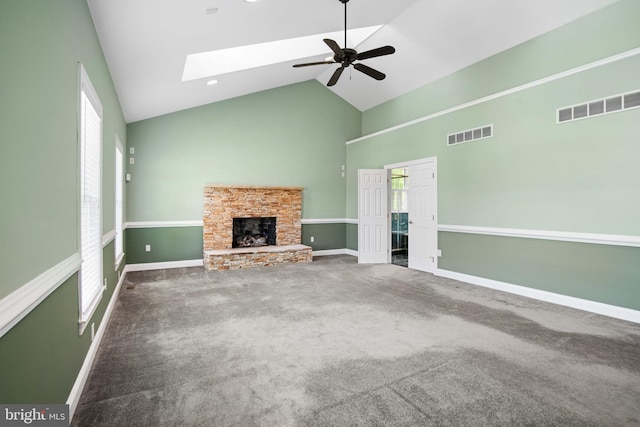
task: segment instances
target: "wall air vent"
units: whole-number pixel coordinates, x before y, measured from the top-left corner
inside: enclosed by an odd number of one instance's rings
[[[493,136],[493,125],[487,125],[481,127],[449,134],[447,137],[447,145],[453,145],[457,144],[471,141],[475,140],[488,138]]]
[[[557,109],[557,123],[562,123],[591,117],[640,107],[640,90],[628,93],[591,101],[584,103]]]

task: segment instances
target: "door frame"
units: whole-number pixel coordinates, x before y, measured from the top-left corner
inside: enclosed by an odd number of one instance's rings
[[[385,165],[383,169],[409,168],[407,167],[427,163],[433,163],[435,175],[434,179],[435,199],[435,219],[436,223],[435,240],[436,249],[438,246],[438,235],[437,231],[438,217],[438,177],[437,156],[431,157]],[[434,262],[434,270],[438,270],[438,261],[440,250],[437,249]],[[388,246],[390,254],[391,252],[391,227],[389,227]],[[389,195],[391,192],[390,188],[391,184],[389,182]],[[411,239],[411,235],[409,233],[409,239]],[[412,215],[410,211],[408,215]],[[408,179],[411,179],[410,175]],[[389,210],[390,206],[388,206]]]

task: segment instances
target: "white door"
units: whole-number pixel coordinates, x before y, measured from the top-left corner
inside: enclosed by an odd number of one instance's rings
[[[437,255],[437,208],[436,164],[432,161],[408,166],[409,187],[408,191],[409,229],[408,256],[408,268],[429,272],[435,272]]]
[[[358,174],[358,263],[389,263],[389,240],[388,191],[390,170],[382,169],[359,169]]]

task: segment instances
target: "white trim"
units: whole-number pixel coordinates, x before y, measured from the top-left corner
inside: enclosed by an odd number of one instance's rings
[[[640,323],[640,311],[598,302],[577,298],[522,286],[446,270],[436,269],[435,275],[452,279],[471,284],[489,288],[526,297],[573,308],[636,323]]]
[[[80,87],[81,91],[84,91],[86,95],[89,99],[94,108],[100,117],[101,120],[103,120],[103,107],[101,102],[84,66],[81,62],[78,62],[79,68],[79,77]]]
[[[430,162],[437,162],[437,156],[433,156],[426,158],[418,159],[402,162],[386,165],[385,164],[384,169],[389,169],[404,168]]]
[[[116,235],[116,230],[114,229],[108,232],[102,236],[102,241],[101,239],[103,249],[112,241],[115,239]]]
[[[312,255],[315,257],[329,256],[336,255],[349,255],[356,256],[358,255],[357,251],[355,251],[345,248],[340,249],[322,250],[312,251]]]
[[[99,295],[96,299],[90,310],[87,313],[84,319],[80,316],[78,320],[78,327],[79,335],[82,336],[86,328],[91,322],[91,320],[97,309],[102,299],[104,293],[106,289],[106,285],[102,285]]]
[[[448,225],[438,224],[438,231],[471,234],[491,235],[509,237],[537,239],[584,243],[618,246],[640,247],[640,236],[585,233],[554,231],[504,228],[484,227],[452,225]]]
[[[345,249],[345,253],[346,255],[350,255],[356,257],[360,256],[359,255],[359,252],[356,250],[349,249]]]
[[[301,219],[301,224],[337,224],[346,223],[348,219],[344,218],[321,218],[315,219],[311,218],[313,219]]]
[[[66,403],[69,407],[70,415],[70,421],[73,417],[88,377],[108,324],[119,295],[121,287],[124,281],[125,276],[124,272],[120,277],[99,326],[92,343],[85,357],[84,361],[68,397]]]
[[[125,201],[125,177],[124,175],[126,171],[125,160],[126,157],[123,145],[117,133],[114,138],[115,152],[115,163],[114,167],[115,177],[114,205],[115,209],[114,216],[115,226],[116,230],[114,252],[116,259],[116,270],[124,254],[124,223],[125,213],[124,215]]]
[[[140,228],[155,228],[178,227],[192,227],[203,226],[203,220],[184,220],[182,221],[150,221],[128,222],[125,223],[125,228],[129,229]],[[307,219],[301,219],[301,224],[332,224],[350,223],[355,220],[344,218],[309,218]]]
[[[28,314],[63,283],[74,274],[78,272],[81,264],[81,258],[79,253],[76,253],[57,264],[22,286],[0,300],[0,338],[6,333]]]
[[[177,227],[194,227],[203,226],[203,220],[185,220],[181,221],[149,221],[129,222],[125,222],[124,227],[125,229],[142,228],[154,228]]]
[[[439,117],[486,102],[519,92],[528,89],[557,80],[612,63],[635,56],[640,54],[640,48],[637,48],[596,61],[562,72],[502,91],[443,110],[406,122],[354,139],[347,141],[346,145],[362,141],[406,127]]]
[[[345,218],[345,223],[348,224],[353,224],[357,225],[359,222],[358,218],[347,218],[346,220]]]
[[[204,266],[203,259],[196,259],[194,260],[185,260],[177,261],[161,262],[147,263],[131,264],[127,264],[124,269],[124,273],[136,271],[144,271],[166,269],[176,268],[191,267],[200,267]]]
[[[115,270],[118,270],[125,256],[125,253],[123,252],[116,258],[115,263]]]

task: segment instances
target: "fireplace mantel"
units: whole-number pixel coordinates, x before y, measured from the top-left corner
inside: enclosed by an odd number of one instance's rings
[[[259,186],[237,185],[213,184],[209,184],[204,188],[217,189],[234,189],[243,190],[247,189],[254,190],[285,190],[298,191],[302,192],[304,189],[304,187],[299,187],[277,186]]]
[[[260,186],[210,184],[205,186],[204,193],[203,238],[203,249],[206,268],[211,269],[242,268],[249,266],[255,266],[255,261],[243,263],[242,255],[233,249],[233,218],[244,218],[276,217],[276,247],[295,247],[296,255],[288,258],[280,256],[279,259],[286,259],[282,262],[300,262],[311,261],[311,247],[301,245],[302,187]],[[233,263],[225,263],[220,267],[220,257],[226,256],[219,251],[228,251],[228,256],[233,259]],[[265,249],[265,252],[273,252],[273,249]],[[217,258],[215,263],[213,257]]]

